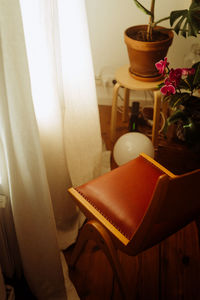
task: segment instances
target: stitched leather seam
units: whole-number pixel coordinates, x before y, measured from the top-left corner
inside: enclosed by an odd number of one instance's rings
[[[121,233],[130,240],[131,234],[129,235],[121,230],[112,220],[103,213],[100,209],[95,206],[97,205],[94,205],[90,199],[81,192],[77,189],[79,188],[75,188],[76,191],[82,195],[80,196],[83,196],[97,211],[106,219]]]

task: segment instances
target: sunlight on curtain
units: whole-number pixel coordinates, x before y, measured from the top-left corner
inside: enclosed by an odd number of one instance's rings
[[[68,166],[73,184],[78,185],[94,177],[94,166],[96,166],[97,176],[100,168],[101,156],[101,138],[95,86],[93,69],[90,49],[90,45],[86,13],[85,8],[85,1],[81,0],[69,1],[62,0],[58,2],[58,15],[60,34],[61,56],[62,73],[65,105],[66,109],[65,114],[65,146],[67,157]]]
[[[68,186],[80,184],[92,178],[98,174],[100,168],[102,147],[96,97],[87,26],[84,1],[80,0],[70,1],[47,1],[33,0],[29,1],[21,0],[21,5],[28,59],[31,80],[33,100],[40,133],[49,184],[57,226],[58,227],[61,247],[65,248],[74,241],[79,227],[84,218],[77,218],[79,213],[66,191]],[[77,54],[77,45],[71,41],[73,35],[77,37],[80,46]],[[70,15],[71,24],[68,19]],[[73,55],[78,54],[78,58]]]
[[[21,5],[28,59],[34,105],[39,128],[51,195],[58,232],[60,248],[63,249],[75,241],[79,227],[83,223],[84,218],[77,209],[67,192],[67,188],[72,185],[79,185],[99,175],[102,161],[102,147],[97,103],[91,55],[90,50],[85,4],[83,0],[67,1],[62,0],[58,1],[53,0],[47,1],[33,0],[29,1],[21,0]],[[109,159],[109,155],[106,155],[106,166]]]
[[[70,170],[70,177],[74,185],[80,184],[90,179],[94,176],[94,165],[99,168],[101,157],[101,139],[93,70],[91,57],[85,8],[85,4],[83,0],[66,1],[62,0],[41,1],[37,0],[33,1],[29,1],[21,0],[22,12],[29,64],[34,104],[41,137],[45,139],[44,146],[45,156],[49,158],[50,149],[46,147],[47,143],[54,149],[60,147],[60,162],[59,164],[59,156],[57,162],[58,166],[53,168],[60,170],[66,167],[66,163],[65,158],[67,158],[67,164]],[[63,154],[63,146],[67,153]],[[47,169],[50,162],[48,160],[47,165]]]
[[[78,230],[84,219],[67,192],[68,186],[80,184],[98,175],[100,171],[102,148],[97,103],[94,81],[84,0],[63,1],[49,0],[1,0],[0,5],[0,35],[1,39],[0,50],[0,130],[2,145],[1,160],[4,160],[5,171],[2,175],[2,192],[7,194],[10,208],[10,212],[13,216],[14,226],[12,224],[12,216],[5,216],[9,224],[6,230],[7,237],[13,242],[7,246],[17,250],[14,246],[15,240],[9,230],[16,234],[24,273],[29,284],[37,299],[66,299],[64,280],[67,289],[68,299],[78,299],[77,294],[69,279],[66,264],[64,270],[64,279],[61,263],[65,261],[59,252],[59,246],[61,250],[75,241]],[[20,265],[18,255],[10,264],[10,268],[16,264]],[[79,38],[75,43],[69,44],[73,36]],[[76,52],[78,58],[73,57]],[[20,13],[21,8],[22,20]]]
[[[0,59],[0,131],[2,143],[2,154],[1,159],[5,158],[6,171],[3,175],[4,188],[10,201],[17,238],[25,276],[32,290],[38,299],[65,299],[64,278],[69,300],[78,298],[77,294],[69,279],[66,264],[63,277],[61,262],[65,262],[58,249],[64,249],[75,241],[79,229],[84,220],[84,216],[79,211],[67,192],[67,188],[73,185],[81,184],[100,174],[100,168],[102,160],[102,147],[97,103],[85,8],[84,0],[67,1],[63,0],[1,0],[0,5],[0,32],[1,36]],[[8,222],[12,223],[12,217]],[[7,233],[12,240],[11,234]],[[22,16],[21,21],[20,8]]]
[[[62,92],[58,88],[58,83],[59,75],[57,71],[56,59],[54,43],[54,31],[57,26],[56,22],[52,16],[55,10],[54,7],[55,1],[48,1],[32,0],[30,1],[20,0],[21,6],[28,60],[31,82],[33,101],[40,134],[40,138],[44,156],[49,185],[57,227],[64,232],[66,228],[69,228],[69,221],[76,229],[77,211],[74,205],[71,201],[66,201],[67,188],[71,183],[67,167],[66,158],[64,150],[63,127],[63,97],[59,97]],[[66,213],[70,210],[70,214]]]
[[[55,223],[53,213],[43,159],[32,101],[23,31],[19,4],[17,0],[8,0],[4,1],[0,1],[0,35],[1,39],[0,48],[0,134],[2,144],[2,150],[6,168],[2,179],[4,183],[4,191],[6,192],[12,208],[12,212],[24,273],[29,284],[37,299],[66,299],[63,276],[58,248]],[[12,237],[8,230],[7,235],[7,239],[11,240]],[[14,251],[17,250],[17,246],[12,246]],[[9,223],[9,218],[4,213],[4,215]]]

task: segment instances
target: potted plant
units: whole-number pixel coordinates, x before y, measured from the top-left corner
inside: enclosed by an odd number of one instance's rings
[[[133,26],[125,30],[124,39],[127,46],[130,63],[130,74],[137,79],[147,81],[156,81],[161,79],[162,75],[158,73],[155,67],[155,63],[165,57],[173,39],[173,30],[178,36],[179,32],[183,37],[192,36],[197,36],[200,30],[200,2],[197,0],[193,0],[189,8],[188,9],[172,11],[170,16],[156,21],[154,13],[155,7],[155,0],[151,0],[151,7],[149,10],[142,5],[139,1],[133,0],[138,7],[146,14],[150,16],[148,25],[143,25]],[[157,25],[161,22],[169,19],[171,28],[165,28]]]
[[[190,68],[176,68],[178,69],[169,68],[169,63],[166,58],[156,63],[156,67],[159,73],[165,77],[164,83],[160,85],[160,91],[164,96],[162,101],[167,101],[171,109],[171,113],[167,120],[165,126],[164,131],[166,134],[168,129],[172,124],[176,124],[176,131],[178,138],[191,147],[196,151],[200,152],[200,91],[199,93],[200,85],[200,61],[196,63]]]

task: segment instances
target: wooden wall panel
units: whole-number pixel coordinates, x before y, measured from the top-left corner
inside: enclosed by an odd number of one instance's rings
[[[198,239],[196,224],[194,222],[177,233],[167,239],[161,243],[160,268],[161,272],[160,276],[161,282],[161,300],[169,300],[196,300],[200,299],[200,261]]]

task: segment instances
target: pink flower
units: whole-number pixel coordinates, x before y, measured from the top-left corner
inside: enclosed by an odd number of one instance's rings
[[[180,84],[182,79],[182,76],[186,76],[183,78],[189,89],[192,88],[187,83],[185,79],[187,76],[195,74],[195,68],[182,68],[170,69],[168,66],[169,64],[166,57],[165,56],[164,60],[161,60],[155,64],[156,67],[159,73],[165,76],[165,78],[164,85],[160,88],[161,93],[168,96],[176,94],[177,89],[181,94],[180,88],[181,90],[182,84]]]
[[[170,84],[171,85],[165,85],[160,89],[162,90],[160,90],[163,95],[169,95],[177,93],[176,92],[175,87],[174,86]]]
[[[169,64],[167,61],[167,57],[165,57],[164,60],[161,60],[155,64],[156,67],[159,73],[164,75],[165,74],[165,70],[166,68]]]
[[[165,84],[160,90],[163,95],[168,95],[175,94],[176,92],[176,90],[174,86],[170,81],[169,78],[166,78],[164,82]]]
[[[167,85],[168,85],[172,84],[173,86],[172,82],[168,79],[170,78],[167,77],[164,82],[166,86]]]
[[[176,68],[178,69],[171,69],[170,73],[169,74],[169,80],[175,87],[179,85],[182,74],[182,69],[180,68]]]
[[[185,76],[189,75],[193,75],[195,73],[195,69],[193,68],[182,68],[182,75],[187,75]]]

